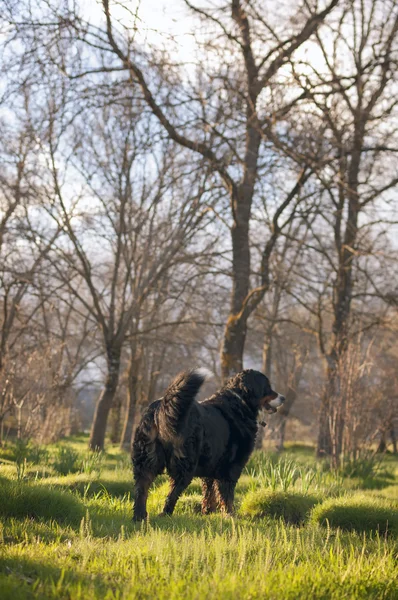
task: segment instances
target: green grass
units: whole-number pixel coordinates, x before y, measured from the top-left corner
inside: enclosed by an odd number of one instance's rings
[[[109,470],[104,470],[99,477],[83,473],[73,474],[69,474],[63,477],[58,475],[39,479],[38,483],[45,486],[50,486],[56,489],[74,492],[82,496],[94,496],[102,492],[106,492],[115,497],[122,497],[127,494],[131,494],[133,490],[133,482],[131,473],[122,473]]]
[[[297,492],[287,492],[283,490],[275,490],[261,489],[246,494],[241,505],[240,511],[243,516],[256,517],[266,517],[281,518],[288,523],[299,524],[305,521],[311,510],[320,500],[314,496]]]
[[[167,477],[158,478],[149,495],[149,522],[137,525],[132,522],[131,494],[133,486],[129,458],[112,446],[102,457],[87,457],[87,436],[77,436],[60,444],[30,451],[23,448],[24,472],[18,476],[14,449],[10,446],[0,449],[0,596],[2,600],[62,598],[75,600],[156,599],[303,599],[393,599],[398,598],[397,537],[391,524],[397,514],[398,470],[393,458],[386,459],[382,472],[389,485],[378,487],[369,485],[373,475],[367,469],[335,474],[316,461],[308,446],[290,447],[284,457],[255,453],[237,487],[236,514],[233,518],[220,514],[204,517],[199,514],[201,486],[195,479],[179,500],[174,517],[158,517],[168,490]],[[78,472],[60,476],[54,460],[61,455],[66,466],[75,452],[79,457],[70,463]],[[366,527],[351,527],[346,531],[342,522],[333,520],[332,511],[340,508],[346,521],[356,525],[358,518]],[[383,535],[386,514],[391,535]],[[72,453],[57,450],[61,447],[69,447]]]
[[[54,489],[41,487],[35,484],[25,483],[18,481],[13,481],[1,478],[0,481],[0,514],[2,518],[10,517],[40,519],[40,518],[62,522],[79,523],[84,514],[83,506],[79,500],[74,496]]]
[[[322,525],[328,525],[346,530],[354,530],[360,532],[378,531],[382,534],[390,532],[398,535],[398,509],[395,504],[385,499],[373,498],[364,495],[354,494],[356,495],[343,497],[335,499],[330,499],[315,507],[311,518]]]

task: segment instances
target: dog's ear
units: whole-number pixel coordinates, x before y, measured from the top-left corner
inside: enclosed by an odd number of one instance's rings
[[[260,372],[252,369],[248,369],[243,371],[236,376],[239,382],[239,386],[246,400],[256,401],[259,400],[268,393],[269,383],[267,377]]]
[[[250,370],[247,375],[248,379],[248,386],[253,396],[259,399],[266,395],[269,387],[269,383],[267,377],[260,372],[255,370]]]

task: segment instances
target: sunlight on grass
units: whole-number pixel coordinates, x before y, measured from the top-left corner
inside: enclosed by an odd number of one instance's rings
[[[388,532],[398,534],[398,510],[392,503],[384,499],[372,498],[363,494],[354,494],[356,495],[327,500],[313,509],[312,519],[317,522],[323,525],[329,525],[333,527],[339,527],[346,530],[355,530],[361,532],[379,531],[382,535]]]
[[[57,454],[57,446],[51,446],[46,456],[35,448],[35,457],[45,456],[47,467],[29,461],[22,481],[18,481],[11,448],[0,449],[0,513],[2,517],[0,532],[0,596],[2,600],[60,598],[88,600],[127,599],[256,598],[276,599],[341,598],[365,599],[394,598],[398,597],[398,578],[396,566],[396,538],[393,524],[398,515],[394,497],[398,489],[398,477],[391,460],[386,462],[392,477],[384,488],[359,490],[367,484],[365,478],[336,475],[309,456],[308,448],[292,448],[282,457],[256,452],[236,489],[236,516],[232,518],[219,513],[206,517],[200,516],[201,482],[196,478],[181,497],[173,517],[159,517],[169,486],[166,476],[159,477],[150,491],[148,506],[149,521],[138,525],[132,522],[132,481],[129,457],[115,448],[85,465],[81,471],[62,476],[56,473],[51,461]],[[86,455],[86,436],[77,436],[61,445],[70,445],[82,465]],[[390,535],[382,536],[387,520]]]
[[[244,497],[241,505],[240,512],[243,516],[256,517],[267,517],[281,518],[287,522],[295,524],[299,524],[305,521],[313,507],[320,501],[319,497],[296,492],[290,492],[261,489],[256,491],[250,492]]]

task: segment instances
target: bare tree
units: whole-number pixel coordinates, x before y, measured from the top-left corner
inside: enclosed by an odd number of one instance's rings
[[[328,166],[318,170],[319,181],[324,190],[322,202],[325,208],[318,213],[323,221],[322,230],[313,231],[315,245],[333,271],[332,329],[330,339],[325,341],[324,312],[318,310],[320,348],[326,359],[328,384],[321,412],[318,453],[330,453],[332,442],[330,432],[331,399],[339,396],[338,368],[353,333],[353,301],[360,296],[361,289],[354,289],[362,270],[369,285],[363,292],[364,297],[378,295],[391,303],[395,291],[390,288],[383,291],[365,266],[365,257],[375,255],[376,245],[371,242],[379,236],[386,221],[383,215],[383,205],[388,209],[389,200],[388,191],[397,186],[398,180],[393,166],[398,149],[395,124],[397,104],[395,92],[398,50],[398,14],[396,2],[373,0],[369,2],[351,2],[344,6],[338,22],[316,34],[316,44],[322,53],[323,61],[322,69],[304,61],[293,68],[297,81],[314,106],[312,117],[316,123],[319,119],[327,128],[322,130],[330,150]],[[334,426],[334,434],[338,437],[337,446],[341,449],[344,421]],[[331,231],[333,242],[323,235],[323,230]],[[378,272],[373,261],[373,271]],[[390,214],[387,221],[394,217]]]
[[[311,166],[299,160],[290,151],[290,157],[299,165],[291,170],[291,185],[274,210],[274,230],[263,246],[260,284],[251,287],[250,225],[253,200],[256,196],[258,181],[266,170],[266,154],[278,138],[280,147],[284,146],[273,125],[284,119],[290,108],[300,101],[302,93],[295,97],[290,94],[276,93],[274,89],[279,75],[282,82],[284,66],[301,46],[311,39],[340,0],[331,0],[319,11],[316,3],[296,4],[293,17],[286,16],[278,22],[268,19],[260,3],[232,0],[227,6],[207,10],[184,1],[189,10],[200,19],[206,29],[205,42],[201,49],[205,59],[198,61],[195,82],[191,88],[169,57],[145,55],[135,41],[135,27],[127,21],[136,18],[125,3],[117,6],[125,8],[126,22],[113,20],[110,0],[103,0],[104,26],[88,22],[70,9],[63,15],[50,6],[48,23],[38,20],[29,25],[32,46],[37,47],[39,31],[48,32],[43,46],[54,63],[74,81],[86,78],[93,82],[96,75],[124,73],[128,78],[125,83],[140,90],[144,101],[168,137],[177,144],[199,156],[222,184],[229,198],[230,208],[230,230],[232,249],[232,287],[231,302],[221,350],[221,366],[223,379],[242,368],[248,319],[260,302],[269,286],[269,260],[282,227],[281,220],[286,212],[291,215],[291,207],[297,194],[311,174]],[[98,51],[90,67],[81,68],[81,61],[72,59],[64,48],[67,39],[81,48],[80,53]],[[21,9],[22,17],[13,19],[20,31],[30,18]],[[56,55],[55,49],[63,51],[62,58]],[[217,35],[217,48],[211,41]]]
[[[190,249],[191,241],[203,226],[208,210],[199,208],[203,190],[202,181],[197,182],[196,191],[189,199],[182,198],[175,184],[179,177],[174,156],[170,148],[158,148],[159,158],[147,166],[149,141],[151,134],[131,106],[104,109],[96,114],[91,137],[86,130],[86,124],[75,128],[76,144],[73,149],[74,162],[73,169],[81,179],[81,189],[71,197],[63,184],[63,177],[57,164],[63,162],[66,169],[72,158],[58,152],[62,142],[55,135],[59,127],[56,111],[50,122],[47,139],[50,171],[52,179],[48,186],[49,215],[66,234],[57,244],[56,250],[51,256],[52,265],[60,282],[75,296],[97,325],[101,334],[107,367],[105,384],[96,406],[90,441],[90,448],[103,448],[108,416],[118,387],[123,346],[134,322],[138,322],[142,308],[156,290],[164,285],[169,271],[186,262],[200,260],[194,248]],[[201,254],[201,260],[206,256],[206,249]]]
[[[8,118],[11,124],[1,121],[0,159],[2,167],[2,173],[0,177],[0,383],[0,423],[15,406],[16,401],[14,375],[26,360],[26,354],[20,342],[23,337],[29,335],[35,315],[40,305],[31,300],[41,270],[53,243],[60,231],[56,228],[50,228],[46,231],[35,217],[36,212],[40,212],[42,197],[35,180],[37,164],[37,146],[33,129],[31,124],[29,103],[30,93],[29,87],[24,87],[21,94],[14,99],[18,107],[13,113],[9,108]],[[27,390],[22,395],[25,399]]]

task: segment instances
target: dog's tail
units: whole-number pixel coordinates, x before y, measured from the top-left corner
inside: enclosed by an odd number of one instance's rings
[[[188,371],[182,372],[175,378],[167,389],[162,399],[161,409],[162,419],[167,428],[169,436],[178,435],[189,411],[201,386],[208,377],[208,372],[204,369],[195,369]]]

